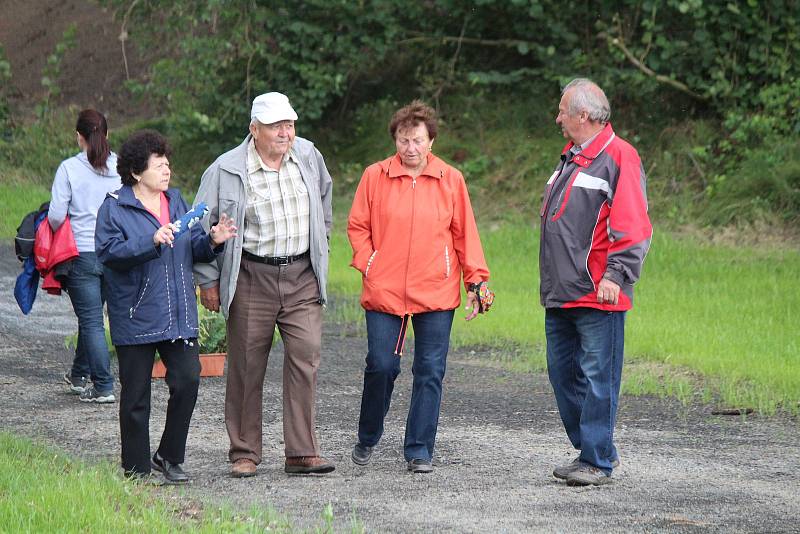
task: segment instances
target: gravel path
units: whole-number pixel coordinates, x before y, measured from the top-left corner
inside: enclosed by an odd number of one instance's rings
[[[203,379],[190,433],[185,467],[194,480],[187,489],[160,489],[180,500],[228,504],[244,512],[254,505],[272,505],[301,527],[317,527],[325,504],[333,504],[336,530],[347,530],[354,513],[369,532],[527,532],[534,531],[631,532],[800,532],[800,431],[797,420],[784,417],[717,417],[705,406],[684,407],[673,401],[643,397],[622,397],[616,437],[623,462],[612,485],[599,488],[569,488],[549,475],[554,465],[571,460],[573,454],[561,426],[546,376],[539,374],[516,374],[502,369],[471,351],[451,351],[432,475],[409,475],[402,457],[402,434],[410,389],[410,356],[404,363],[384,437],[368,467],[355,467],[349,460],[357,419],[366,340],[341,334],[336,325],[327,324],[323,342],[323,361],[319,379],[318,429],[325,456],[337,462],[336,472],[324,477],[287,476],[283,471],[280,399],[280,347],[275,350],[269,367],[264,404],[264,459],[255,478],[234,480],[228,477],[227,446],[223,417],[224,379]],[[0,294],[0,428],[38,439],[83,458],[117,460],[119,453],[117,407],[79,403],[59,379],[72,360],[63,345],[64,335],[77,329],[67,296],[59,298],[40,293],[32,313],[25,318],[17,308],[11,289],[20,266],[7,242],[0,245],[0,278],[6,290]],[[154,445],[162,429],[167,391],[161,380],[155,385],[151,433]]]

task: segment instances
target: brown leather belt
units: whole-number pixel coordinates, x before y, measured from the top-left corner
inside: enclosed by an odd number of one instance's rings
[[[309,257],[309,252],[307,251],[301,254],[292,256],[266,257],[258,256],[243,250],[241,255],[247,260],[266,264],[276,266],[285,266],[302,259]]]

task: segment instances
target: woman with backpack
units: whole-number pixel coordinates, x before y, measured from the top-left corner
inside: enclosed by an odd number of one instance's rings
[[[93,108],[79,112],[76,127],[76,140],[81,152],[61,163],[54,178],[48,214],[49,223],[54,232],[68,220],[71,226],[79,256],[73,260],[65,285],[78,321],[78,340],[72,367],[63,377],[73,393],[79,394],[82,402],[115,403],[109,352],[105,336],[103,316],[103,271],[95,252],[95,229],[98,209],[108,193],[121,188],[121,181],[116,169],[116,156],[110,149],[107,138],[108,130],[106,118]]]

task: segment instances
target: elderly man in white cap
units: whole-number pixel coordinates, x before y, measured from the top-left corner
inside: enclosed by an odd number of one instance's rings
[[[265,373],[276,324],[284,344],[283,385],[283,423],[286,473],[326,473],[335,470],[334,464],[322,457],[316,434],[316,382],[320,358],[322,307],[326,300],[329,234],[332,220],[332,180],[320,153],[309,140],[294,136],[297,115],[286,96],[273,91],[254,98],[251,114],[250,133],[239,146],[220,156],[204,173],[195,202],[207,202],[211,213],[205,224],[215,225],[223,213],[234,219],[240,235],[227,243],[219,261],[195,266],[195,276],[200,288],[201,304],[211,311],[221,310],[227,320],[228,352],[225,421],[230,440],[229,458],[233,478],[253,476],[262,458],[262,398]]]

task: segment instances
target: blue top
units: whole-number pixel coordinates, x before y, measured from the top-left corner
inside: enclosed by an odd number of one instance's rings
[[[153,244],[153,235],[161,225],[136,197],[130,186],[123,186],[118,192],[109,194],[100,208],[97,219],[96,248],[99,260],[104,266],[104,281],[112,341],[114,345],[137,345],[169,340],[198,338],[198,321],[194,281],[192,269],[195,262],[211,262],[224,248],[223,244],[212,250],[210,238],[199,224],[193,225],[190,231],[182,232],[170,246]],[[189,210],[178,189],[168,189],[165,193],[169,201],[170,220],[175,221]]]
[[[116,169],[117,156],[111,151],[106,163],[107,170],[99,171],[92,167],[84,151],[60,163],[51,190],[51,198],[48,215],[49,222],[54,231],[59,228],[67,216],[69,216],[78,252],[95,252],[95,228],[97,213],[107,194],[120,188],[121,181]]]

